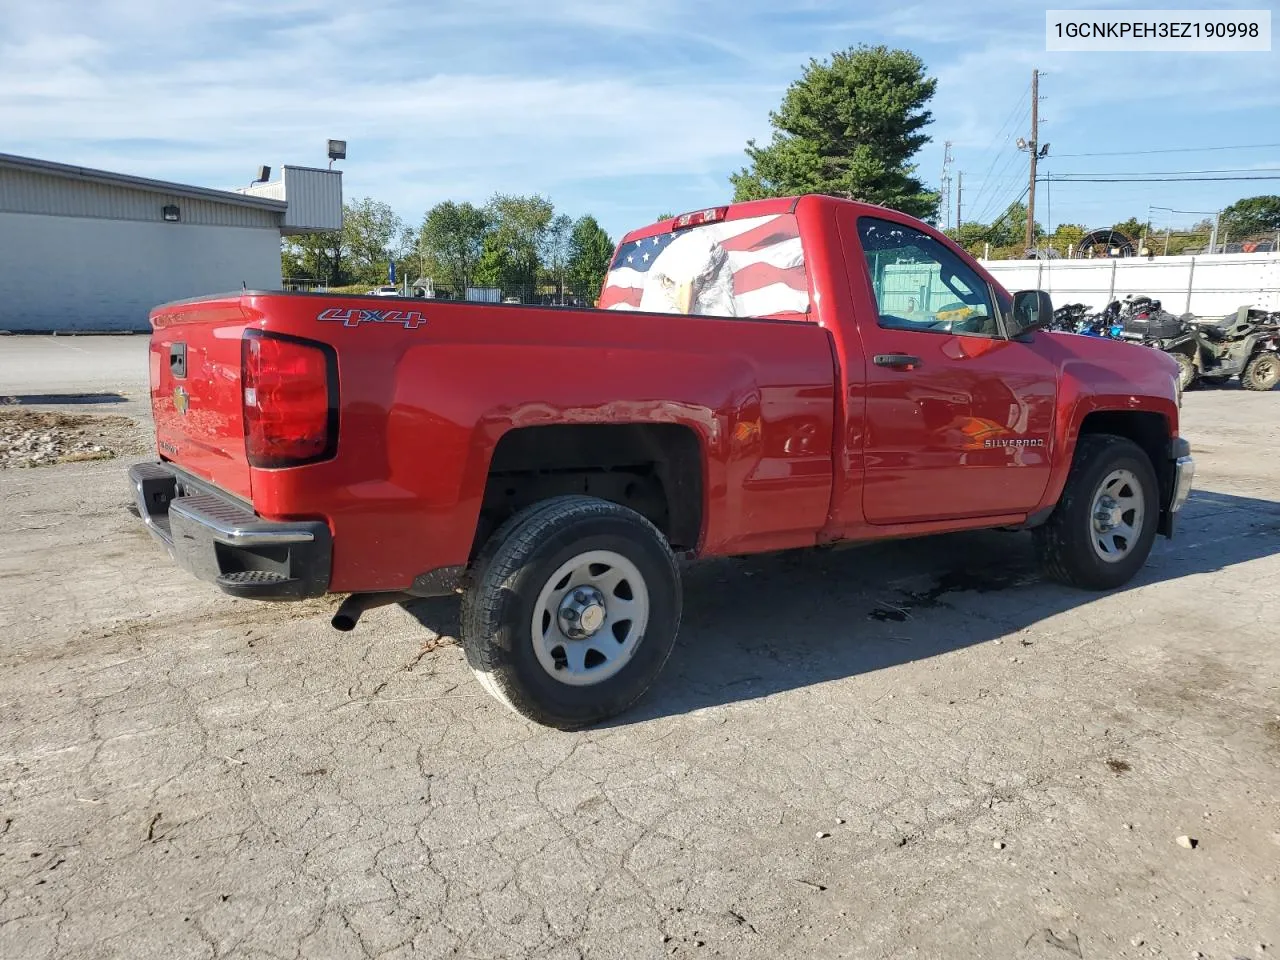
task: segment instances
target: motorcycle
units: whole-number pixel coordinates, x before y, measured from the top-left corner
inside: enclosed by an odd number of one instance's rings
[[[1145,296],[1130,295],[1121,302],[1113,302],[1108,309],[1114,309],[1120,324],[1118,339],[1141,344],[1169,353],[1179,365],[1179,382],[1182,390],[1191,389],[1200,374],[1197,358],[1202,351],[1202,338],[1192,326],[1194,318],[1190,313],[1179,317],[1163,309],[1161,301]]]
[[[1120,305],[1119,301],[1115,301],[1100,313],[1091,313],[1091,307],[1079,303],[1066,305],[1055,310],[1052,329],[1073,334],[1118,339],[1123,329],[1119,317]]]
[[[1061,306],[1055,309],[1051,329],[1062,332],[1076,333],[1085,317],[1089,315],[1091,308],[1083,304],[1076,303]]]

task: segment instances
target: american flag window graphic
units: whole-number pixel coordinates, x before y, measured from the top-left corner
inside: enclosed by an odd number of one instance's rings
[[[792,213],[710,223],[646,238],[623,241],[611,264],[600,303],[600,308],[727,317],[801,317],[808,313],[810,301],[804,257],[797,220]]]

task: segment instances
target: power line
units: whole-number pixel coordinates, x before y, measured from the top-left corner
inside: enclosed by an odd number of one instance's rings
[[[979,202],[990,201],[989,191],[998,189],[994,184],[1003,183],[1006,179],[1006,172],[1013,161],[1019,157],[1018,151],[1012,148],[1012,140],[1018,129],[1026,120],[1029,115],[1030,108],[1028,103],[1021,111],[1001,146],[997,149],[985,174],[981,181],[983,185],[980,189],[971,206],[976,207]],[[1010,152],[1006,153],[1007,148]]]
[[[1021,176],[1020,172],[1010,174],[1006,172],[1021,158],[1021,152],[1015,149],[1004,156],[1004,162],[994,177],[987,177],[970,207],[977,208],[978,204],[986,197],[977,220],[982,221],[1006,189],[1009,182]],[[1029,103],[1020,116],[1019,125],[1029,117],[1030,109]],[[997,154],[992,163],[992,169],[1001,156]],[[1010,133],[1010,139],[1016,130]]]
[[[978,218],[978,222],[983,222],[988,211],[999,215],[992,223],[998,223],[1007,216],[1013,206],[1021,202],[1029,194],[1031,184],[1027,183],[1020,190],[1015,197],[1002,205],[997,205],[992,208],[992,204],[997,202],[998,194],[993,194],[987,206],[984,210],[982,217]],[[1007,192],[1004,196],[1010,196]],[[1019,180],[1022,175],[1018,174]]]
[[[999,149],[996,145],[1000,139],[1001,135],[1010,124],[1014,117],[1018,112],[1020,107],[1023,107],[1025,90],[1019,94],[1006,118],[996,133],[987,149]],[[1016,129],[1016,124],[1015,124],[1006,140],[1012,137],[1013,133]]]
[[[1150,176],[1173,176],[1211,174],[1246,173],[1271,173],[1280,172],[1280,168],[1254,167],[1247,168],[1220,168],[1197,170],[1174,170],[1111,172],[1092,171],[1070,172],[1055,174],[1059,177],[1070,178],[1080,176],[1098,177],[1121,176],[1131,176],[1135,177]]]
[[[982,221],[990,214],[999,213],[1007,207],[1008,203],[1001,203],[1001,196],[1007,197],[1011,190],[1015,191],[1021,188],[1017,185],[1021,182],[1022,176],[1021,171],[1017,171],[998,180],[999,186],[994,186],[982,208],[977,220]],[[1017,158],[1017,153],[1013,156]]]
[[[1030,184],[1028,183],[1027,187],[1023,188],[1022,193],[1006,207],[999,217],[992,221],[987,230],[988,237],[993,229],[1012,213],[1014,206],[1020,203],[1026,198],[1030,191]]]
[[[1175,183],[1225,181],[1271,181],[1280,180],[1280,173],[1260,176],[1202,176],[1180,177],[1116,177],[1106,178],[1066,177],[1052,176],[1053,180],[1060,183],[1147,183],[1170,182]],[[1037,179],[1048,180],[1048,177]]]
[[[1019,115],[1020,107],[1024,115],[1029,108],[1024,99],[1026,92],[1025,88],[1019,95],[1005,120],[997,131],[988,149],[994,151],[991,163],[979,182],[984,182],[990,175],[1001,155],[1001,151],[1010,143],[1017,129],[1023,121]],[[971,208],[976,209],[981,201],[985,186],[975,196],[971,202]],[[1002,144],[999,139],[1007,127],[1009,131]]]
[[[1146,150],[1078,153],[1056,154],[1058,158],[1075,157],[1130,156],[1175,153],[1187,153],[1232,150],[1261,149],[1279,148],[1280,144],[1266,144],[1234,145],[1223,146],[1171,148]]]
[[[1021,194],[1005,208],[1003,212],[990,224],[986,226],[980,236],[989,241],[993,230],[1004,220],[1008,217],[1015,205],[1019,203],[1028,195],[1030,188],[1030,183],[1022,189]],[[972,221],[978,225],[981,226],[980,221]]]

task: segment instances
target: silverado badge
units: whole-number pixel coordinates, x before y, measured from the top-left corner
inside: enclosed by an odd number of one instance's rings
[[[185,388],[180,385],[174,389],[173,395],[175,408],[183,417],[187,414],[189,407],[189,393]]]

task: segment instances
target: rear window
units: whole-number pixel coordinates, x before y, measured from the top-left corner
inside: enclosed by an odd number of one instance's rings
[[[801,318],[808,314],[810,301],[805,262],[796,217],[790,213],[712,223],[646,238],[625,240],[618,249],[609,269],[600,303],[600,308],[724,317],[764,317]]]

